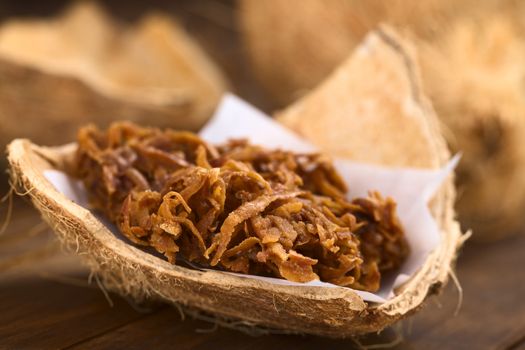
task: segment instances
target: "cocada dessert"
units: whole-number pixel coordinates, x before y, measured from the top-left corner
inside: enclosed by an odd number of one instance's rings
[[[197,269],[171,263],[150,253],[155,250],[149,246],[143,249],[112,232],[108,226],[83,205],[84,199],[75,200],[66,194],[70,185],[76,187],[73,181],[62,182],[67,188],[59,189],[49,176],[63,177],[74,172],[78,142],[57,147],[45,147],[24,139],[16,139],[8,147],[11,180],[18,193],[26,195],[53,229],[65,248],[77,254],[104,288],[137,302],[158,301],[176,306],[192,316],[216,319],[218,323],[256,332],[304,333],[339,338],[379,331],[415,313],[425,305],[425,301],[439,293],[448,282],[459,249],[468,236],[463,235],[455,218],[453,177],[449,176],[428,203],[429,214],[439,228],[439,243],[414,273],[383,302],[366,299],[361,292],[352,289],[305,285],[298,286],[218,271],[221,267]],[[345,157],[354,161],[389,167],[418,168],[434,171],[446,165],[450,159],[450,154],[443,139],[435,113],[422,91],[413,46],[389,28],[383,28],[371,33],[357,51],[329,78],[305,97],[279,114],[279,121],[294,120],[301,114],[305,125],[316,123],[318,133],[330,137],[341,146],[339,152],[313,140],[294,123],[285,123],[292,129],[333,157]],[[424,237],[430,232],[416,227],[418,237]],[[406,264],[420,247],[410,244],[411,253]],[[359,186],[351,181],[349,185],[351,192]],[[383,287],[387,287],[387,279],[383,276]],[[411,232],[406,225],[405,234]],[[394,273],[403,271],[404,265]]]
[[[75,174],[84,181],[92,206],[103,212],[131,242],[139,246],[152,247],[173,263],[190,263],[240,273],[284,278],[296,282],[319,280],[366,291],[378,291],[381,274],[398,268],[408,254],[409,248],[397,215],[395,202],[372,191],[367,198],[345,199],[346,186],[328,158],[320,154],[299,154],[282,150],[270,150],[250,144],[247,140],[234,140],[213,147],[191,132],[146,128],[125,122],[113,124],[104,132],[91,125],[79,131]]]

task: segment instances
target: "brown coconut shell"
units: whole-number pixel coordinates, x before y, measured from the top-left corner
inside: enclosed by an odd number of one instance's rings
[[[106,288],[137,300],[154,299],[212,313],[217,317],[238,320],[236,324],[254,325],[291,333],[308,333],[332,337],[343,337],[379,331],[420,308],[427,297],[438,292],[447,280],[459,248],[464,240],[454,216],[454,191],[453,181],[450,177],[432,200],[432,212],[439,226],[442,237],[440,245],[430,254],[422,268],[402,287],[398,289],[395,297],[381,305],[365,302],[352,290],[345,288],[302,287],[271,284],[267,282],[239,277],[217,271],[199,271],[171,264],[118,239],[89,211],[64,197],[44,178],[43,172],[48,169],[68,170],[76,148],[75,144],[55,148],[41,147],[23,139],[17,139],[8,146],[8,154],[13,182],[20,191],[28,195],[45,220],[53,227],[60,239],[78,253],[101,279]],[[337,72],[307,98],[281,115],[282,121],[297,111],[310,121],[312,113],[323,112],[318,117],[326,120],[326,127],[322,132],[331,133],[343,125],[334,125],[329,112],[341,108],[349,111],[344,128],[350,127],[354,121],[363,125],[376,125],[367,133],[355,133],[350,145],[360,152],[367,149],[355,159],[384,164],[435,168],[445,163],[449,156],[431,108],[422,94],[417,79],[417,69],[410,57],[392,35],[382,31],[370,35],[366,41]],[[395,133],[410,130],[411,136],[423,142],[410,148],[399,143]],[[357,115],[349,108],[356,103],[364,105],[375,102],[386,105],[380,111],[364,108]],[[358,74],[365,74],[367,84],[358,84]],[[384,121],[391,130],[379,127]],[[376,75],[367,75],[374,70]]]
[[[464,226],[474,228],[475,237],[486,240],[495,239],[509,234],[524,226],[525,197],[525,94],[523,87],[525,76],[525,38],[519,24],[511,20],[511,16],[500,11],[466,17],[452,23],[444,35],[430,43],[420,41],[421,62],[429,95],[450,132],[447,136],[451,148],[464,154],[463,160],[458,172],[458,186],[460,193],[457,208]]]
[[[10,20],[0,25],[0,144],[2,148],[15,137],[27,137],[42,144],[57,145],[72,140],[79,126],[91,122],[104,126],[115,120],[126,119],[158,126],[197,129],[206,121],[213,111],[226,88],[225,80],[217,67],[177,23],[165,16],[156,14],[147,15],[134,24],[125,26],[116,22],[94,3],[80,2],[66,10],[61,16],[51,19]]]
[[[470,1],[358,0],[334,0],[329,3],[318,0],[304,0],[299,7],[294,2],[283,0],[258,1],[254,0],[240,0],[239,17],[249,56],[261,81],[281,105],[300,96],[315,86],[343,61],[367,31],[382,22],[387,22],[410,34],[421,52],[422,74],[425,92],[432,99],[438,115],[445,126],[445,136],[453,152],[460,152],[464,155],[458,171],[458,206],[459,216],[465,228],[472,228],[476,239],[493,239],[518,231],[525,222],[522,217],[525,207],[525,118],[525,97],[522,84],[525,74],[523,62],[525,40],[523,34],[525,20],[519,17],[524,12],[520,2],[485,0],[481,2]]]
[[[328,3],[322,0],[302,0],[300,6],[293,1],[281,0],[260,1],[256,0],[239,0],[239,22],[247,49],[247,53],[253,64],[258,78],[280,105],[286,105],[307,92],[330,74],[334,68],[342,62],[368,32],[384,22],[404,30],[411,28],[422,37],[433,38],[443,30],[443,22],[455,17],[471,4],[472,0],[455,1],[451,0],[428,0],[424,1],[410,0],[333,0]]]

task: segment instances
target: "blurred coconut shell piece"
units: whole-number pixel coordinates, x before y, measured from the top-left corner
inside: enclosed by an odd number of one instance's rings
[[[224,79],[217,68],[197,45],[177,23],[165,16],[152,14],[144,17],[137,23],[127,26],[117,23],[93,3],[81,2],[66,10],[61,16],[52,19],[18,20],[6,21],[0,28],[0,139],[0,147],[15,137],[27,137],[44,144],[59,144],[73,139],[78,127],[89,122],[94,122],[103,126],[114,120],[125,119],[161,126],[196,129],[202,125],[212,113],[226,86]]]
[[[37,146],[29,141],[17,139],[8,146],[8,155],[14,184],[27,194],[64,243],[76,250],[109,289],[138,300],[155,299],[184,306],[186,311],[201,310],[211,313],[223,323],[231,320],[234,327],[270,328],[289,333],[309,333],[332,337],[343,337],[379,331],[418,309],[428,296],[438,292],[446,281],[455,259],[458,248],[464,240],[458,225],[454,220],[454,193],[453,180],[449,178],[432,201],[432,211],[442,234],[441,243],[428,257],[424,265],[405,285],[396,291],[397,295],[384,304],[365,303],[353,290],[345,288],[302,287],[271,284],[264,281],[248,279],[216,271],[200,271],[171,264],[118,239],[87,210],[64,198],[43,176],[44,171],[50,169],[68,169],[76,144],[53,148]],[[318,131],[339,138],[338,130],[348,129],[349,138],[341,139],[348,144],[348,155],[358,160],[382,164],[435,168],[446,163],[449,155],[432,112],[420,90],[417,71],[410,52],[392,33],[380,31],[370,34],[363,45],[324,83],[309,95],[282,113],[280,119],[290,125],[299,112],[308,123],[316,117],[325,122]],[[411,146],[399,142],[398,134],[408,131],[416,142]],[[333,111],[347,111],[344,125]],[[360,127],[371,128],[362,133]]]
[[[325,1],[311,0],[302,1],[300,6],[285,0],[241,0],[240,21],[249,56],[262,83],[281,105],[299,97],[314,87],[336,67],[363,36],[365,32],[385,21],[410,34],[420,52],[424,90],[431,99],[444,126],[445,136],[453,152],[462,152],[463,158],[458,170],[458,205],[459,217],[466,229],[473,229],[475,240],[491,240],[516,232],[524,226],[525,195],[525,92],[523,85],[525,78],[525,41],[524,34],[525,18],[518,18],[524,11],[519,2],[486,0],[480,3],[471,1],[359,0],[333,0],[328,6]]]

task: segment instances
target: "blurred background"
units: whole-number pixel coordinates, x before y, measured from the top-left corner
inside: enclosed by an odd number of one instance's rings
[[[395,348],[525,348],[525,294],[524,249],[525,171],[525,1],[377,0],[305,0],[298,2],[284,0],[112,1],[96,2],[4,0],[0,2],[0,147],[4,148],[13,138],[26,137],[39,144],[56,145],[74,141],[76,128],[89,122],[104,126],[114,120],[127,119],[150,125],[197,130],[211,116],[223,92],[230,90],[271,115],[314,89],[352,53],[370,30],[387,23],[412,42],[417,51],[424,89],[439,116],[443,133],[452,152],[463,156],[457,175],[458,200],[457,211],[464,230],[473,230],[473,238],[468,242],[458,262],[458,276],[463,288],[462,294],[450,283],[442,297],[431,299],[420,313],[382,334],[355,341],[335,341],[312,337],[270,336],[254,338],[201,321],[185,320],[165,306],[152,306],[143,310],[112,294],[110,307],[95,283],[87,283],[87,272],[74,257],[64,255],[37,213],[23,201],[6,196],[0,208],[0,252],[1,344],[9,348],[49,348],[153,345],[162,348],[178,342],[184,348],[205,348],[210,345],[235,348],[278,346],[357,348],[362,344],[390,344]],[[0,182],[1,193],[8,193],[8,179],[6,175]],[[3,176],[7,165],[2,156],[0,163]]]

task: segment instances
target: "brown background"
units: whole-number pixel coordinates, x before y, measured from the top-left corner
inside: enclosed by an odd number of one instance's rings
[[[525,234],[519,234],[495,243],[479,244],[468,242],[458,261],[457,275],[463,289],[463,300],[459,314],[454,314],[459,301],[458,289],[450,282],[442,296],[431,298],[419,313],[380,334],[354,340],[333,340],[307,336],[271,335],[251,336],[188,317],[184,321],[176,309],[163,305],[138,306],[115,295],[110,295],[108,301],[93,279],[90,284],[88,271],[80,265],[77,259],[63,254],[53,236],[28,204],[15,199],[13,216],[6,232],[0,236],[0,348],[17,349],[107,348],[202,349],[260,349],[303,348],[360,349],[360,344],[382,346],[390,343],[394,349],[525,349],[525,253]],[[147,5],[137,1],[105,1],[105,6],[122,20],[133,21],[145,11],[154,10],[172,14],[180,19],[186,27],[225,71],[235,92],[264,110],[271,111],[274,106],[257,85],[246,61],[235,22],[233,1],[189,0],[180,1],[149,1]],[[67,2],[54,0],[49,1],[0,1],[0,20],[15,16],[50,16],[60,10]],[[5,202],[0,207],[0,226],[7,213],[7,206]],[[2,193],[8,191],[3,183]]]

